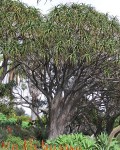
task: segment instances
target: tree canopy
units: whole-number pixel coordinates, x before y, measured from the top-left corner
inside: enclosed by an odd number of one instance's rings
[[[8,56],[15,53],[17,54],[18,53],[22,54],[29,49],[29,52],[33,46],[34,48],[34,37],[37,32],[39,31],[36,31],[41,29],[39,28],[38,28],[40,24],[42,16],[38,10],[34,8],[30,7],[29,7],[26,5],[24,5],[18,1],[13,1],[1,0],[0,5],[1,5],[0,10],[1,14],[0,17],[1,21],[0,26],[1,27],[0,34],[1,39],[0,37],[1,52],[7,53],[8,55]]]

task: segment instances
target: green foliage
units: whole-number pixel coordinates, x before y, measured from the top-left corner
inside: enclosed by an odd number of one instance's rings
[[[39,139],[39,136],[43,138],[41,139],[44,139],[41,134],[42,132],[39,131],[40,129],[41,128],[33,127],[29,124],[29,120],[28,122],[27,120],[31,119],[27,116],[22,116],[18,116],[18,118],[14,117],[7,118],[5,114],[0,113],[0,141],[3,141],[10,142],[12,146],[13,142],[14,144],[18,144],[20,149],[21,149],[21,146],[23,146],[23,140],[26,139],[29,146],[30,141],[29,140],[31,138],[35,139]],[[36,144],[34,145],[40,146],[40,144],[37,140],[33,140],[33,145]],[[22,117],[23,117],[22,119],[26,121],[22,121],[21,118]],[[8,131],[8,129],[9,127],[11,131]]]
[[[108,135],[104,133],[101,133],[97,138],[97,143],[99,150],[119,150],[120,146],[118,141],[116,140],[118,139],[113,139],[110,144],[108,141]]]
[[[116,138],[119,143],[120,146],[120,133],[116,136],[115,140]]]
[[[0,29],[1,40],[0,38],[1,49],[8,54],[10,53],[17,56],[23,56],[27,51],[32,52],[37,50],[38,56],[42,59],[48,58],[52,56],[55,63],[57,64],[63,61],[70,61],[71,63],[75,63],[84,60],[91,62],[96,57],[96,53],[103,52],[105,51],[110,54],[115,53],[119,46],[119,36],[120,31],[119,24],[118,20],[109,16],[98,12],[92,7],[88,5],[82,4],[76,5],[78,4],[66,5],[60,5],[56,7],[48,14],[47,19],[41,15],[39,11],[36,9],[23,4],[18,1],[12,1],[2,0],[0,4],[1,6],[0,10],[1,14],[1,20],[2,24],[0,25],[1,31]],[[5,35],[7,30],[7,36]],[[47,48],[50,51],[46,51]]]
[[[28,130],[23,131],[25,130],[22,130],[30,127],[29,121],[22,121],[22,119],[24,120],[28,120],[28,117],[24,117],[24,118],[21,119],[21,115],[20,118],[17,119],[16,117],[12,117],[8,118],[3,114],[1,112],[0,117],[0,125],[6,127],[6,129],[8,125],[11,126],[12,129],[15,134],[15,135],[19,135],[20,134],[22,138],[23,137],[25,136],[26,137],[27,136],[28,138],[30,134],[28,134],[30,133],[26,131]],[[15,127],[16,128],[18,129],[16,131]],[[17,128],[18,125],[20,127]],[[19,131],[20,133],[18,133]]]
[[[29,7],[18,1],[6,0],[1,0],[0,3],[0,18],[2,23],[0,23],[0,40],[1,50],[3,50],[5,54],[10,56],[10,54],[17,54],[17,56],[22,55],[29,49],[29,52],[35,45],[35,38],[38,31],[39,34],[39,29],[41,20],[41,16],[40,12],[36,9],[31,7]]]
[[[31,118],[28,116],[23,116],[25,115],[20,116],[16,116],[15,114],[14,118],[17,118],[15,119],[25,121],[29,122]]]
[[[10,98],[12,101],[13,97],[12,92],[11,91],[14,85],[15,85],[14,81],[12,81],[10,82],[5,84],[1,83],[0,84],[0,97],[2,97],[6,96]]]
[[[24,128],[30,127],[29,126],[30,117],[28,116],[19,116],[9,117],[5,117],[7,116],[2,113],[0,113],[0,124],[9,125],[13,125],[18,124],[22,126]]]
[[[63,147],[67,145],[70,146],[74,147],[72,148],[77,147],[81,147],[82,149],[83,150],[88,150],[86,149],[93,150],[93,148],[96,148],[97,146],[95,141],[89,137],[85,136],[82,134],[71,134],[69,135],[62,135],[57,138],[54,140],[48,140],[47,143],[49,145],[56,145],[58,148],[61,144]]]
[[[97,53],[101,53],[105,52],[110,54],[115,52],[115,51],[119,46],[119,40],[115,37],[117,36],[113,36],[113,33],[116,33],[119,38],[120,34],[120,32],[119,23],[116,18],[111,18],[107,15],[98,12],[93,8],[90,6],[83,4],[74,4],[70,5],[58,5],[60,6],[54,8],[50,13],[48,16],[48,23],[47,21],[45,31],[45,35],[43,39],[50,51],[51,55],[47,54],[45,55],[51,57],[52,56],[56,63],[60,63],[61,59],[63,60],[61,61],[66,61],[70,60],[73,64],[74,61],[75,63],[80,61],[85,60],[88,62],[92,62],[95,58]],[[53,42],[50,41],[55,41]]]
[[[22,121],[22,128],[28,128],[30,126],[29,123],[30,122]]]
[[[10,115],[12,113],[13,109],[11,108],[12,107],[3,103],[0,103],[0,112],[6,115]],[[5,95],[4,94],[4,96],[5,96]]]
[[[13,118],[8,118],[3,114],[1,112],[0,117],[0,124],[5,126],[10,125],[15,125],[17,121],[17,119]]]
[[[110,144],[108,142],[108,136],[104,133],[103,133],[97,137],[97,140],[94,139],[89,137],[90,136],[85,136],[82,134],[74,134],[66,135],[62,135],[57,138],[53,140],[47,140],[46,144],[54,146],[55,144],[58,148],[61,144],[63,147],[67,145],[69,146],[72,146],[73,148],[76,147],[81,147],[82,150],[119,150],[120,144],[119,146],[119,142],[115,139],[114,138]]]
[[[6,115],[5,115],[2,113],[0,113],[0,121],[6,121],[7,120]]]
[[[16,124],[17,120],[17,118],[16,120],[13,116],[13,118],[9,118],[8,121],[10,124]]]

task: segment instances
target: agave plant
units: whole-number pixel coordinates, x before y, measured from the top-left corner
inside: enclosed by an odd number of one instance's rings
[[[116,139],[112,139],[112,140],[109,144],[108,135],[104,133],[101,133],[97,138],[97,146],[99,150],[120,150],[120,147],[117,140]]]
[[[76,134],[62,135],[57,138],[54,140],[48,140],[47,143],[49,145],[56,145],[58,148],[61,144],[63,146],[67,145],[68,147],[71,146],[74,148],[77,147],[81,147],[82,149],[83,150],[94,150],[92,149],[97,148],[97,145],[95,140],[90,138],[91,137],[85,136],[81,133],[79,135],[78,133]]]

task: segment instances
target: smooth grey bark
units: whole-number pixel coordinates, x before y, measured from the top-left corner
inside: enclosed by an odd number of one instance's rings
[[[71,107],[70,103],[68,106],[67,104],[67,108],[64,104],[64,100],[65,101],[64,97],[62,97],[62,93],[60,93],[62,92],[58,93],[57,97],[56,95],[51,104],[50,114],[49,125],[49,133],[48,137],[49,139],[53,139],[62,134],[64,134],[65,130],[66,127],[70,120],[71,116],[70,111]]]

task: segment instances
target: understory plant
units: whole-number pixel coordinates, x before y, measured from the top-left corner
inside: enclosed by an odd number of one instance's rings
[[[52,146],[56,146],[58,149],[61,144],[63,147],[67,145],[69,147],[78,148],[78,147],[82,149],[83,150],[120,150],[120,146],[118,141],[116,140],[118,139],[113,139],[109,144],[108,135],[104,133],[101,133],[97,138],[93,138],[89,136],[86,136],[81,133],[79,134],[73,134],[65,135],[61,135],[57,138],[53,140],[47,140],[46,144],[49,146],[51,145]]]
[[[88,150],[86,149],[91,150],[92,150],[97,148],[97,144],[96,144],[95,140],[94,140],[88,136],[85,136],[81,133],[79,134],[75,133],[77,134],[62,135],[60,136],[54,140],[48,140],[47,143],[49,145],[53,145],[51,146],[56,145],[54,146],[59,147],[61,144],[63,147],[67,145],[68,147],[72,146],[74,148],[78,147],[82,149],[83,150]]]
[[[119,141],[115,138],[113,138],[111,142],[109,142],[108,137],[108,135],[104,133],[101,133],[97,138],[97,143],[99,150],[120,150],[120,146]]]

